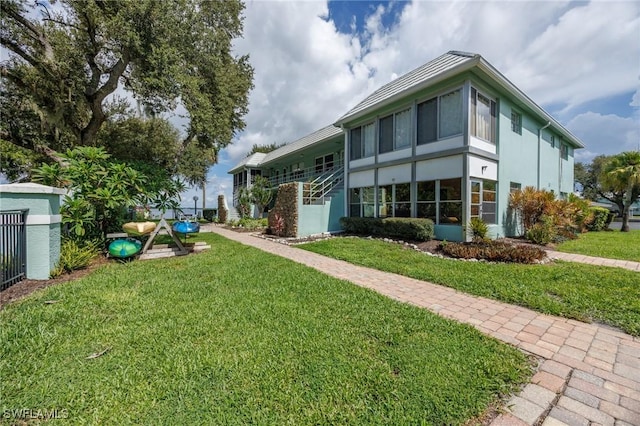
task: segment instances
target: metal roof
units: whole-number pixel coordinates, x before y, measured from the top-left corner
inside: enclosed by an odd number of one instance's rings
[[[379,106],[387,100],[394,98],[400,94],[404,95],[406,91],[431,80],[434,77],[442,75],[448,71],[461,65],[470,62],[480,57],[479,55],[471,53],[454,51],[450,51],[410,72],[400,77],[381,87],[363,100],[343,116],[339,119],[337,123],[342,123],[349,120],[374,107]]]
[[[244,167],[262,167],[269,163],[314,145],[318,144],[342,134],[342,129],[329,125],[302,138],[289,143],[275,150],[268,153],[255,153],[243,160],[227,172],[230,173],[236,172],[240,170]]]
[[[257,167],[261,162],[267,155],[266,153],[256,152],[246,157],[237,164],[231,169],[227,173],[233,173],[234,171],[238,171],[244,167]]]
[[[261,162],[261,166],[283,157],[301,150],[325,141],[338,135],[342,134],[342,129],[334,126],[335,125],[329,125],[302,138],[287,144],[267,154],[265,158]]]
[[[511,82],[494,67],[478,54],[458,51],[450,51],[445,54],[423,65],[383,86],[367,97],[339,119],[334,125],[340,126],[348,122],[353,121],[377,109],[443,80],[473,68],[480,70],[499,86],[520,102],[524,106],[536,114],[544,121],[551,123],[553,128],[557,131],[576,147],[583,148],[584,144],[573,134]]]

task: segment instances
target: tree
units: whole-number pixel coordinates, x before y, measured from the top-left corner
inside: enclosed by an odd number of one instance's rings
[[[629,226],[630,207],[636,200],[640,199],[640,152],[635,152],[629,151],[617,155],[611,158],[605,165],[602,172],[601,179],[604,184],[624,194],[623,197],[624,202],[621,210],[623,219],[621,229],[622,232],[629,232]]]
[[[216,162],[217,157],[215,149],[203,149],[196,143],[189,144],[180,156],[181,144],[179,133],[167,119],[154,117],[149,118],[124,115],[107,120],[98,135],[98,145],[104,147],[116,159],[128,162],[143,162],[157,166],[172,175],[181,175],[190,185],[200,185],[205,181],[207,169]],[[180,157],[176,164],[176,157]]]
[[[588,200],[597,201],[602,198],[607,200],[617,206],[621,213],[624,207],[624,191],[613,187],[602,180],[602,173],[605,166],[613,157],[601,155],[594,158],[590,164],[576,163],[574,167],[574,172],[575,180],[582,188],[582,196]]]
[[[273,191],[269,182],[267,179],[261,176],[255,176],[251,189],[251,202],[255,205],[256,209],[255,214],[256,218],[261,218],[265,208],[271,201],[273,197]]]
[[[273,151],[287,144],[285,143],[278,144],[276,143],[270,143],[272,144],[263,145],[255,144],[253,145],[251,150],[248,152],[247,157],[248,157],[255,153],[268,153]]]
[[[627,161],[633,162],[633,157],[637,155],[637,152],[628,152],[612,156],[607,156],[601,155],[594,158],[590,164],[577,163],[574,168],[575,179],[582,187],[582,193],[585,198],[596,201],[601,198],[605,199],[617,206],[618,210],[623,216],[623,223],[622,227],[625,228],[625,223],[624,216],[625,208],[629,211],[629,206],[640,197],[640,191],[637,186],[632,186],[630,191],[628,181],[620,182],[617,178],[624,180],[626,177],[625,173],[618,173],[616,178],[607,175],[606,169],[614,162],[619,165],[620,159],[616,160],[620,156],[625,157]],[[630,202],[627,197],[631,197]],[[628,228],[628,218],[627,220],[627,230]]]
[[[235,57],[231,52],[233,39],[242,35],[242,11],[244,7],[240,1],[172,0],[103,1],[99,0],[61,0],[55,8],[47,2],[36,0],[31,6],[16,0],[4,0],[2,4],[2,26],[0,30],[0,42],[10,53],[10,59],[0,64],[3,93],[13,93],[20,102],[19,107],[31,114],[28,121],[40,129],[39,136],[16,132],[17,127],[3,129],[2,138],[24,148],[39,151],[59,161],[56,152],[77,146],[96,146],[99,131],[114,110],[122,109],[123,99],[115,96],[117,89],[124,89],[134,96],[148,111],[157,114],[175,110],[180,104],[186,109],[188,122],[175,159],[177,164],[191,143],[200,148],[217,152],[230,143],[235,133],[243,129],[253,71],[246,56]],[[2,114],[10,113],[9,120],[19,121],[21,117],[15,109],[8,108]],[[36,8],[41,17],[36,18]]]

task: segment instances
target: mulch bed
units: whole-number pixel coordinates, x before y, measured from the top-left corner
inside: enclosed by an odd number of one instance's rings
[[[23,298],[36,291],[47,287],[75,280],[85,276],[91,273],[109,261],[104,257],[100,256],[87,268],[69,273],[53,279],[45,280],[33,280],[27,279],[19,282],[0,292],[0,311],[7,305],[19,299]]]

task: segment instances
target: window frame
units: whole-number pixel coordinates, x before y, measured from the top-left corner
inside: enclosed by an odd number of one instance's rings
[[[407,107],[386,115],[378,119],[378,126],[377,133],[378,137],[377,142],[378,154],[384,154],[392,152],[411,148],[413,142],[412,139],[413,121],[412,107]],[[398,146],[398,131],[397,116],[404,113],[406,113],[408,117],[408,125],[406,132],[408,143],[407,145]],[[386,126],[390,119],[391,129],[388,135],[383,136],[383,130],[386,134],[388,130],[385,126]],[[391,144],[386,140],[390,134],[391,140]],[[383,143],[385,151],[383,150]]]
[[[459,136],[464,133],[464,109],[465,107],[463,94],[464,92],[462,87],[458,87],[453,89],[442,92],[436,95],[420,101],[416,102],[416,121],[415,125],[416,133],[416,145],[419,146]],[[460,111],[459,132],[443,136],[442,133],[442,98],[458,92],[460,101]],[[426,129],[421,132],[420,125],[422,122],[421,115],[429,115],[434,113],[435,125],[435,138],[430,138],[432,137],[430,129],[425,122]],[[429,109],[426,109],[429,103],[435,104],[435,113]],[[420,140],[424,131],[425,141]],[[425,108],[422,114],[420,110]]]
[[[476,87],[472,86],[470,92],[471,101],[470,124],[470,135],[488,143],[495,145],[497,144],[497,103],[495,98],[486,94],[486,92],[479,90]],[[488,127],[489,135],[488,140],[481,135],[480,136],[478,130],[479,126],[478,107],[478,97],[481,96],[489,101],[489,123]]]
[[[522,119],[523,121],[522,113],[512,108],[511,113],[511,131],[519,135],[522,135]]]

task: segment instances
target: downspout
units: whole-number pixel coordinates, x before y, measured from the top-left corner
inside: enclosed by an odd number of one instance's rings
[[[538,139],[537,160],[537,188],[539,191],[540,187],[540,181],[541,169],[540,171],[541,163],[541,139],[542,131],[547,128],[551,125],[550,120],[549,122],[538,130]]]

